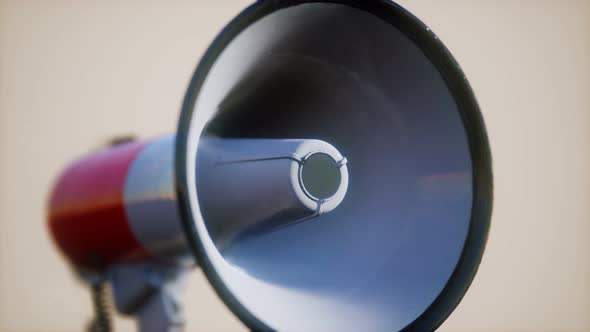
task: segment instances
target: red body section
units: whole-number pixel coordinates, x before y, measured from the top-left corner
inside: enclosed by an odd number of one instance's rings
[[[62,251],[76,267],[94,270],[101,269],[116,262],[144,259],[150,256],[134,236],[128,224],[125,211],[124,190],[126,177],[131,164],[146,143],[128,143],[108,149],[77,161],[64,172],[55,186],[50,198],[48,217],[50,231],[55,241]]]

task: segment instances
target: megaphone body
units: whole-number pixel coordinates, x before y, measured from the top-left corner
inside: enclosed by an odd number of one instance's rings
[[[190,266],[196,263],[185,236],[175,191],[174,151],[174,136],[168,135],[156,139],[121,144],[81,159],[66,169],[57,183],[51,196],[49,208],[49,223],[52,234],[63,251],[79,269],[102,270],[112,265],[146,261],[152,261],[181,266]],[[346,160],[333,146],[319,140],[227,139],[216,138],[201,143],[202,156],[198,168],[202,175],[201,190],[205,192],[202,209],[218,224],[211,224],[211,233],[219,247],[227,247],[238,238],[283,227],[322,215],[336,208],[345,196],[348,179]]]
[[[53,190],[49,206],[49,226],[55,241],[77,270],[104,271],[140,264],[170,266],[180,269],[200,266],[221,298],[246,325],[254,330],[307,331],[429,331],[438,327],[459,302],[474,277],[485,247],[491,212],[492,190],[491,159],[485,128],[477,103],[465,76],[440,40],[423,24],[404,9],[388,1],[310,1],[259,1],[232,21],[215,40],[201,61],[188,88],[176,133],[154,139],[117,145],[81,158],[64,171]]]
[[[182,233],[179,228],[171,238],[167,238],[174,227],[180,227],[178,213],[174,208],[170,210],[169,201],[174,195],[174,184],[172,168],[172,149],[160,149],[157,158],[150,160],[148,165],[142,164],[147,152],[163,145],[171,145],[170,138],[162,138],[154,141],[136,142],[113,147],[77,161],[66,170],[57,183],[50,200],[49,217],[49,225],[56,242],[77,267],[88,269],[103,269],[113,264],[150,259],[162,255],[170,250],[186,251],[183,239],[177,235]],[[150,236],[157,236],[153,244],[163,251],[151,250]],[[135,217],[134,210],[143,215]],[[143,223],[134,228],[134,222]],[[138,177],[144,177],[136,181],[132,181]]]

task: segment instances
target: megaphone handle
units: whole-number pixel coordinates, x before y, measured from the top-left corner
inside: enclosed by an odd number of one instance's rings
[[[153,263],[145,263],[143,264],[127,264],[113,267],[109,271],[109,280],[112,286],[115,305],[118,311],[123,314],[135,316],[138,324],[138,331],[143,332],[179,332],[184,330],[185,319],[181,299],[181,294],[187,284],[189,270],[177,267],[163,266]]]
[[[139,328],[139,332],[180,332],[184,331],[184,323],[185,321],[182,308],[180,301],[177,296],[169,294],[167,291],[161,290],[149,297],[149,299],[138,312],[137,317]]]

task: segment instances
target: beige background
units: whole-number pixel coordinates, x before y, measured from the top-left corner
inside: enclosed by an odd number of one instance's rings
[[[117,134],[134,133],[143,137],[173,132],[185,86],[201,54],[217,32],[250,1],[60,1],[0,0],[0,305],[0,331],[80,331],[91,311],[88,294],[75,280],[47,236],[44,220],[44,204],[52,179],[67,162]],[[405,0],[400,1],[433,28],[456,56],[473,85],[487,121],[494,158],[496,194],[494,218],[488,249],[479,273],[468,295],[440,331],[590,331],[590,1],[490,1],[462,0],[446,1]],[[189,331],[239,331],[244,329],[216,297],[200,271],[194,273],[186,297]],[[132,321],[117,319],[116,326],[118,331],[133,331]]]

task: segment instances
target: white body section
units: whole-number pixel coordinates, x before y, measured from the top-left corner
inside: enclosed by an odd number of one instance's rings
[[[345,196],[348,185],[348,172],[345,158],[331,145],[323,141],[310,139],[232,139],[202,138],[199,144],[199,157],[197,161],[197,189],[199,193],[201,210],[211,236],[220,250],[227,247],[240,236],[248,236],[263,232],[273,231],[291,224],[307,220],[333,210],[341,203]],[[334,162],[340,179],[338,187],[330,197],[316,198],[305,189],[301,176],[306,160],[316,154],[328,155]]]
[[[176,197],[174,173],[174,146],[175,138],[172,134],[157,139],[147,144],[133,162],[128,172],[124,193],[125,207],[129,226],[136,238],[146,250],[156,257],[165,261],[185,265],[195,264],[187,241],[180,217]]]

